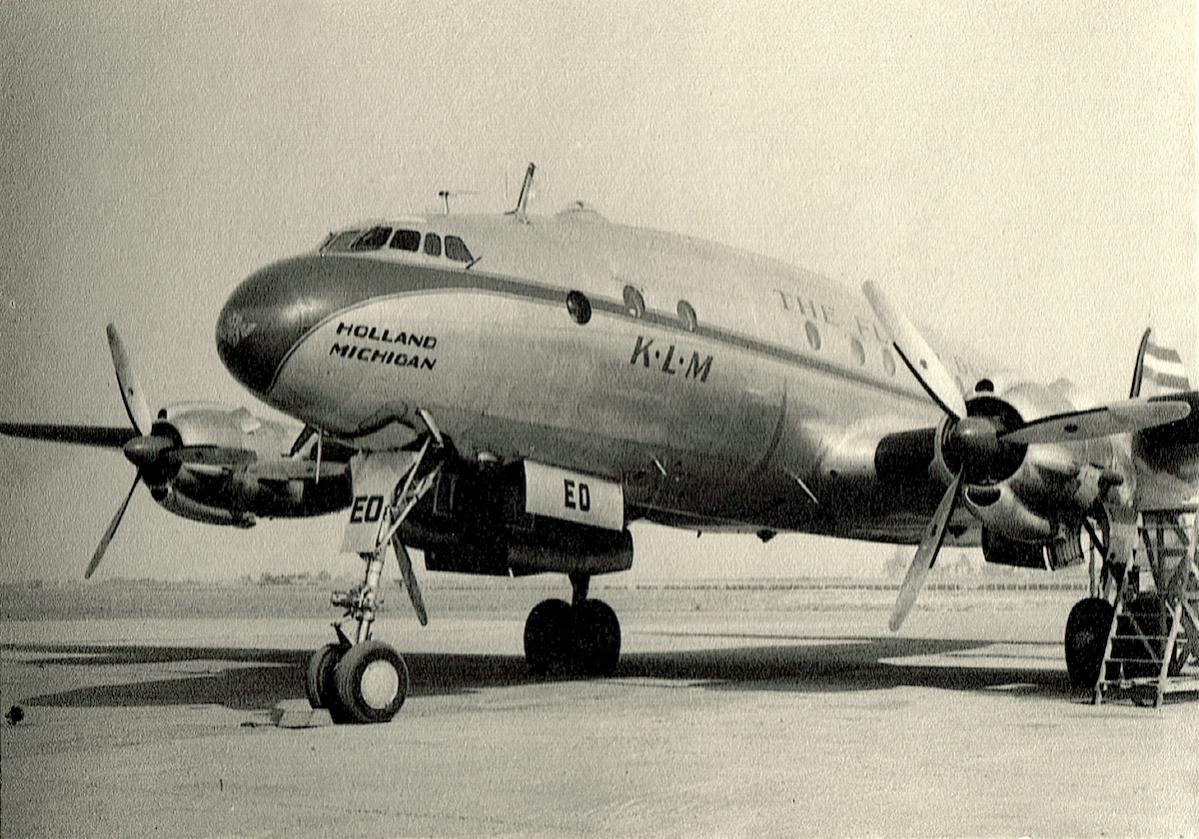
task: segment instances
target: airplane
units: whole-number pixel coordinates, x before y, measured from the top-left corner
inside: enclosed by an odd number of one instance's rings
[[[312,429],[293,429],[285,424],[256,417],[246,409],[188,403],[168,405],[153,415],[116,325],[108,324],[107,335],[118,384],[131,427],[0,422],[1,435],[121,450],[136,471],[132,485],[101,539],[83,574],[89,580],[98,568],[139,484],[145,484],[153,500],[165,509],[184,518],[204,523],[245,528],[254,526],[258,518],[298,518],[330,514],[348,507],[351,501],[349,458],[351,451],[333,441],[326,444]]]
[[[548,217],[527,212],[535,167],[530,164],[515,208],[503,214],[438,214],[356,224],[330,233],[314,250],[268,264],[238,283],[221,310],[214,335],[222,364],[253,396],[304,424],[304,434],[339,448],[350,481],[340,551],[361,557],[363,581],[332,599],[352,624],[310,655],[304,679],[309,702],[339,722],[376,723],[390,721],[404,704],[410,682],[403,656],[374,635],[382,570],[391,552],[420,623],[428,620],[409,548],[424,551],[426,571],[489,575],[562,574],[570,581],[570,599],[548,598],[531,609],[522,634],[526,661],[533,674],[609,675],[618,668],[622,632],[614,610],[588,593],[592,576],[628,570],[635,554],[629,523],[643,521],[687,530],[752,534],[765,541],[784,532],[917,546],[889,623],[897,631],[912,608],[942,546],[979,546],[991,564],[1058,570],[1084,561],[1083,534],[1102,547],[1105,572],[1132,563],[1138,513],[1199,508],[1199,399],[1172,350],[1143,341],[1130,398],[1101,405],[1069,382],[1040,383],[912,323],[878,284],[866,283],[860,295],[818,274],[717,243],[611,222],[582,202]],[[1066,622],[1065,660],[1072,683],[1094,685],[1114,607],[1098,596],[1078,601]]]
[[[785,531],[918,546],[892,614],[891,629],[901,627],[943,545],[978,546],[993,564],[1057,570],[1083,561],[1083,533],[1104,548],[1105,565],[1131,561],[1137,513],[1148,508],[1194,510],[1199,500],[1199,394],[1179,375],[1169,392],[1099,405],[1066,381],[1042,384],[1003,369],[962,345],[937,337],[935,348],[876,283],[865,283],[862,297],[815,273],[715,243],[611,222],[581,202],[553,216],[530,216],[527,204],[536,167],[529,165],[516,207],[504,214],[411,215],[332,231],[315,250],[271,263],[242,280],[223,305],[216,329],[217,352],[229,372],[256,397],[351,450],[352,496],[340,548],[364,560],[363,582],[338,601],[357,628],[312,653],[304,685],[312,705],[353,723],[389,721],[404,703],[409,679],[401,654],[372,635],[380,573],[390,546],[422,623],[426,617],[408,548],[424,550],[427,570],[496,575],[565,574],[572,597],[542,601],[528,615],[522,641],[533,673],[610,674],[619,660],[622,633],[613,609],[588,595],[591,577],[630,569],[635,551],[628,524],[640,520],[690,530],[757,534],[763,541]],[[1076,684],[1094,680],[1110,616],[1088,598],[1076,605],[1067,623],[1066,668]]]

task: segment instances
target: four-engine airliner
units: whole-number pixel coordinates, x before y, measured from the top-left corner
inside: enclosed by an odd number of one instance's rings
[[[407,547],[423,549],[428,570],[501,575],[566,574],[573,596],[541,602],[529,614],[523,635],[528,666],[537,672],[611,673],[619,660],[621,629],[612,608],[588,595],[590,577],[629,569],[635,552],[628,524],[639,519],[691,530],[754,533],[800,532],[919,545],[892,617],[893,629],[903,621],[943,543],[981,545],[988,562],[1056,570],[1082,560],[1084,531],[1115,551],[1130,552],[1138,510],[1194,507],[1199,486],[1199,396],[1179,373],[1170,393],[1096,405],[1067,383],[1041,384],[1002,370],[960,345],[937,339],[937,352],[877,285],[866,283],[863,298],[816,274],[722,245],[613,223],[581,203],[549,218],[527,214],[531,165],[515,210],[505,214],[405,217],[336,230],[314,250],[264,267],[240,283],[222,309],[216,331],[219,356],[234,377],[261,400],[351,450],[352,496],[340,548],[364,558],[363,584],[337,601],[357,625],[314,654],[308,669],[308,698],[343,719],[389,720],[403,703],[408,679],[401,655],[371,634],[383,557],[392,548],[423,622],[424,612]],[[1096,668],[1095,621],[1075,621],[1078,638],[1066,648],[1072,675]]]
[[[1141,511],[1195,509],[1199,500],[1199,401],[1173,351],[1145,340],[1130,398],[1098,405],[1072,384],[1033,382],[956,343],[917,328],[878,285],[866,283],[861,296],[817,274],[716,243],[613,223],[581,203],[550,217],[527,213],[531,165],[515,210],[503,214],[410,216],[340,228],[309,252],[282,259],[244,278],[226,301],[215,329],[218,352],[228,371],[257,398],[305,424],[301,441],[274,441],[270,464],[298,462],[291,515],[346,509],[339,550],[362,557],[363,582],[333,599],[353,621],[310,658],[305,682],[310,702],[342,721],[373,722],[391,720],[408,694],[404,657],[373,634],[384,557],[392,552],[422,624],[427,618],[408,548],[423,550],[427,570],[491,575],[562,574],[570,581],[570,599],[547,599],[531,610],[523,631],[527,663],[535,673],[610,674],[618,667],[622,637],[616,613],[588,593],[591,577],[629,569],[635,557],[629,523],[642,520],[677,528],[752,534],[805,533],[918,546],[892,616],[892,629],[904,622],[942,545],[980,546],[989,563],[1054,570],[1082,562],[1084,533],[1103,546],[1108,563],[1129,563]],[[118,373],[136,434],[114,439],[154,488],[159,464],[219,470],[227,482],[252,473],[245,443],[153,422]],[[1066,657],[1072,680],[1094,682],[1111,613],[1082,600],[1067,623]],[[317,443],[335,452],[329,484],[314,479]],[[309,439],[309,456],[293,456]]]

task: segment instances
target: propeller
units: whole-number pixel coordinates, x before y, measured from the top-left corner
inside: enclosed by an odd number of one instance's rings
[[[94,445],[119,446],[126,458],[137,470],[133,483],[102,537],[85,571],[84,578],[89,580],[97,569],[118,528],[139,484],[144,483],[151,487],[161,487],[175,477],[184,466],[212,466],[234,468],[246,465],[255,459],[255,453],[244,449],[205,445],[183,445],[169,425],[161,424],[156,428],[145,394],[133,369],[130,357],[114,324],[107,325],[107,335],[121,397],[132,426],[132,431],[78,427],[72,432],[70,426],[8,426],[30,432],[21,436],[36,436]]]
[[[1012,474],[1020,465],[1028,445],[1069,442],[1127,433],[1186,418],[1191,406],[1184,401],[1133,399],[1096,408],[1058,414],[1023,423],[1015,419],[970,415],[955,379],[917,329],[875,283],[864,283],[863,293],[881,323],[891,336],[895,350],[922,388],[947,416],[942,439],[942,450],[953,477],[934,514],[903,581],[889,624],[892,631],[898,630],[914,604],[944,541],[945,533],[961,495],[962,485]]]

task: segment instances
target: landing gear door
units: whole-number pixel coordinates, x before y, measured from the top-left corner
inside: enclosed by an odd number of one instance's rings
[[[540,464],[525,460],[524,464],[526,512],[572,522],[618,531],[625,528],[623,488],[621,484],[581,473]]]
[[[406,451],[388,451],[356,454],[351,461],[353,500],[348,511],[343,533],[342,552],[360,554],[375,552],[381,528],[386,520],[385,512],[391,503],[397,486],[417,459],[419,453]]]

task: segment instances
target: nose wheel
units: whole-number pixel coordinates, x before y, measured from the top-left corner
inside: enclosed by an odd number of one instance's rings
[[[587,598],[588,578],[571,576],[574,595],[571,603],[558,599],[546,599],[532,609],[527,619],[524,632],[524,646],[527,664],[531,673],[538,675],[567,675],[606,676],[614,673],[619,662],[621,639],[619,619],[613,609],[601,600]]]
[[[393,647],[377,640],[370,640],[353,646],[343,655],[334,668],[332,675],[340,707],[353,722],[364,723],[388,722],[400,710],[406,698],[409,687],[409,673],[403,658]]]
[[[345,608],[347,617],[352,617],[357,625],[354,642],[342,632],[340,624],[334,624],[339,642],[323,645],[311,655],[306,665],[305,688],[310,705],[315,709],[326,708],[335,722],[368,723],[386,722],[392,719],[404,704],[410,685],[408,669],[402,656],[391,646],[370,636],[378,605],[377,593],[383,561],[383,551],[362,555],[366,563],[365,578],[360,585],[348,591],[333,593],[332,604]]]

